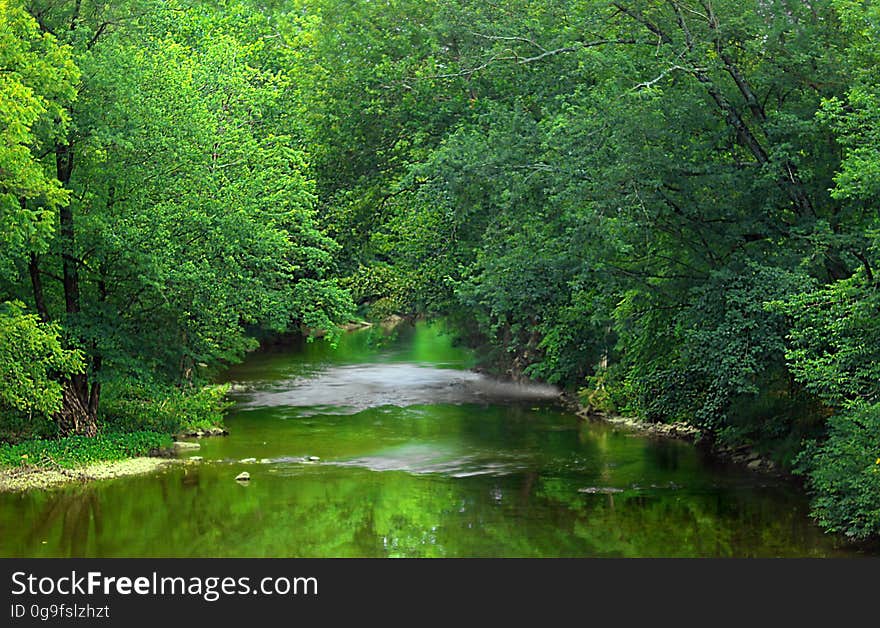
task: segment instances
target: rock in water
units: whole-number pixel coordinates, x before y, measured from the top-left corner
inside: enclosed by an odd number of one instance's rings
[[[247,472],[243,472],[236,476],[235,480],[241,482],[246,482],[250,480],[250,474]]]
[[[616,488],[610,487],[588,487],[584,488],[579,488],[578,493],[595,494],[614,494],[623,492],[623,489]]]
[[[246,458],[239,461],[242,463],[254,463],[256,462],[256,458]]]
[[[307,456],[306,459],[307,460],[311,462],[316,462],[320,460],[320,458],[316,456]]]
[[[183,442],[179,441],[175,441],[173,444],[174,448],[178,450],[195,450],[200,449],[200,445],[197,443]]]

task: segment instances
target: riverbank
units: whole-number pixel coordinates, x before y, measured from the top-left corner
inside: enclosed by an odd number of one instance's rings
[[[156,435],[156,442],[162,441],[162,445],[146,448],[143,443],[125,451],[114,450],[105,444],[98,450],[109,459],[87,461],[88,452],[83,443],[91,443],[106,437],[84,440],[81,436],[43,443],[41,447],[39,441],[20,444],[17,448],[43,452],[39,454],[25,454],[19,457],[16,464],[0,464],[0,492],[12,492],[52,488],[71,483],[81,483],[151,473],[168,464],[176,464],[194,460],[194,458],[177,458],[180,452],[198,450],[201,444],[190,439],[182,442],[181,438],[193,439],[226,436],[230,433],[224,428],[216,426],[203,430],[186,430],[176,436],[174,442],[168,436]],[[55,457],[46,451],[55,451]],[[126,434],[115,436],[125,438]]]
[[[179,459],[151,456],[144,456],[109,462],[100,462],[67,469],[60,466],[33,465],[22,467],[8,467],[0,468],[0,492],[18,492],[36,489],[47,489],[75,483],[81,483],[151,473],[166,465],[182,463]]]
[[[649,437],[681,440],[694,444],[718,462],[742,466],[754,472],[783,477],[793,477],[773,461],[757,452],[749,445],[728,446],[719,444],[698,428],[684,422],[662,423],[649,423],[635,418],[598,412],[584,405],[574,396],[568,393],[561,393],[561,402],[583,420],[604,423]]]
[[[698,444],[702,436],[701,430],[683,422],[665,424],[661,423],[648,423],[629,417],[599,414],[583,408],[575,412],[582,420],[601,422],[632,431],[651,437],[672,438]]]
[[[172,461],[182,446],[199,447],[174,441],[170,435],[148,431],[102,433],[93,437],[77,435],[54,439],[38,439],[23,441],[14,445],[6,444],[0,445],[0,492],[49,488],[68,483],[107,479],[151,472]]]

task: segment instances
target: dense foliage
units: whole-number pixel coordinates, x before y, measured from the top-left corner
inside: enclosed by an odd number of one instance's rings
[[[861,538],[880,533],[875,472],[880,436],[868,405],[877,403],[880,303],[877,298],[880,95],[878,8],[871,3],[825,0],[806,2],[661,1],[427,2],[345,3],[315,0],[295,19],[299,97],[313,154],[322,217],[346,251],[342,259],[354,296],[377,310],[446,315],[496,369],[581,389],[585,401],[602,410],[635,413],[650,421],[690,420],[726,444],[750,444],[788,466],[797,460],[816,492],[816,514],[827,527]]]
[[[0,3],[0,128],[5,138],[0,150],[0,292],[0,329],[2,437],[11,440],[34,435],[97,434],[102,421],[164,430],[218,420],[222,404],[215,392],[199,392],[211,375],[255,345],[253,333],[301,328],[333,330],[352,310],[350,298],[333,277],[337,244],[317,225],[314,185],[290,105],[293,84],[287,50],[263,15],[246,2],[196,3],[137,0],[122,2],[5,2]],[[151,399],[156,411],[147,418],[137,404]],[[105,384],[112,393],[106,408],[100,401]],[[32,425],[41,429],[22,429],[24,414]]]
[[[880,256],[880,12],[875,3],[849,0],[545,0],[541,2],[277,0],[269,3],[136,0],[115,3],[2,0],[0,100],[0,240],[1,344],[29,337],[4,355],[2,411],[52,417],[62,433],[95,433],[102,384],[113,390],[108,407],[130,428],[169,423],[149,407],[176,404],[252,345],[254,334],[298,328],[335,330],[357,302],[378,317],[393,313],[447,317],[494,369],[581,390],[584,402],[604,411],[633,413],[651,421],[688,420],[724,444],[750,444],[807,474],[822,524],[858,538],[880,534],[877,485],[880,324],[877,267]],[[220,412],[210,393],[196,406]]]

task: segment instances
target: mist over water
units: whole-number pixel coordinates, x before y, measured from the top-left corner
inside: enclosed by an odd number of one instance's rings
[[[549,385],[525,384],[501,381],[476,372],[434,367],[422,364],[404,362],[380,364],[361,364],[330,366],[308,375],[271,383],[263,390],[245,390],[240,393],[240,407],[247,408],[289,407],[303,408],[316,407],[354,413],[373,407],[391,405],[401,407],[428,404],[456,404],[497,403],[552,400],[558,398],[559,390]]]

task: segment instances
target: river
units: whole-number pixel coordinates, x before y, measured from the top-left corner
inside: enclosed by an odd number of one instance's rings
[[[391,331],[375,328],[346,334],[336,350],[321,341],[259,351],[225,374],[236,403],[226,422],[231,435],[201,440],[201,449],[183,455],[203,457],[204,461],[168,466],[155,473],[45,491],[0,494],[0,556],[161,557],[822,557],[851,555],[809,521],[806,496],[792,483],[705,461],[691,445],[674,441],[658,441],[599,424],[585,423],[558,405],[553,389],[499,382],[473,372],[474,354],[455,346],[439,326],[404,324]],[[243,470],[252,476],[249,482],[234,481]]]

